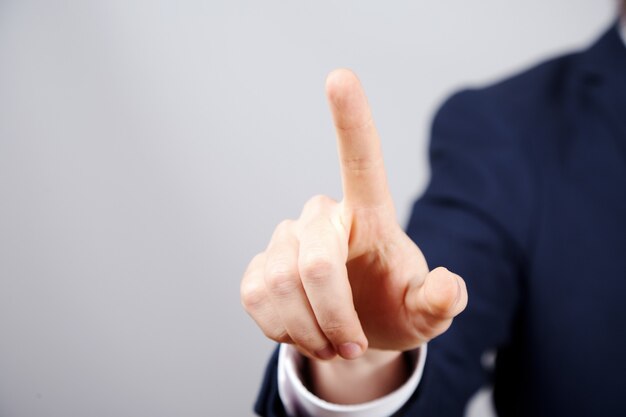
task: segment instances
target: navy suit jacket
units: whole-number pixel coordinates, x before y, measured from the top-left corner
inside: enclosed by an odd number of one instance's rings
[[[626,416],[626,50],[615,25],[588,50],[554,59],[488,88],[462,91],[447,100],[433,122],[430,156],[433,177],[425,193],[415,204],[407,231],[423,251],[431,267],[443,265],[465,278],[469,295],[469,305],[446,333],[430,342],[425,371],[416,393],[397,415],[408,416],[462,416],[468,400],[482,385],[493,383],[495,408],[500,416],[595,416]],[[261,416],[285,416],[277,391],[275,354],[269,365],[255,409]],[[497,353],[494,367],[484,367],[484,359],[489,352]]]

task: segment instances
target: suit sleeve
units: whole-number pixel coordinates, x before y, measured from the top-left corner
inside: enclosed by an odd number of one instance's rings
[[[489,381],[489,373],[483,368],[481,360],[486,353],[498,350],[511,342],[512,328],[518,310],[529,236],[532,232],[532,172],[525,143],[517,138],[515,127],[505,121],[496,104],[480,91],[465,91],[455,95],[442,106],[433,123],[430,148],[431,180],[425,193],[414,205],[407,232],[424,253],[430,267],[444,266],[462,276],[466,280],[469,296],[468,308],[455,321],[449,330],[429,343],[429,352],[421,382],[414,394],[395,416],[420,416],[461,417],[472,394]],[[277,389],[277,360],[275,354],[269,364],[255,410],[259,415],[271,417],[286,417]]]
[[[521,137],[512,120],[489,95],[489,91],[466,91],[453,96],[440,110],[433,124],[430,155],[432,177],[425,193],[414,205],[407,232],[422,250],[431,268],[443,265],[465,278],[469,297],[468,307],[454,322],[449,330],[431,342],[424,375],[418,391],[405,407],[405,415],[459,417],[463,416],[468,399],[482,386],[489,382],[490,376],[482,364],[482,357],[511,345],[523,288],[524,266],[528,264],[527,256],[534,225],[533,173],[530,144]]]
[[[261,388],[254,406],[254,410],[259,416],[270,417],[288,417],[279,395],[278,388],[278,367],[279,347],[277,346],[272,355],[266,368]]]

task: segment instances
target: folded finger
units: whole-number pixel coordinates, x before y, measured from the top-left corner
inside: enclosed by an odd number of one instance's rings
[[[336,215],[332,205],[326,204],[322,199],[308,204],[302,216],[303,222],[299,231],[299,245],[298,268],[304,289],[319,326],[326,337],[342,357],[349,359],[357,357],[367,348],[367,341],[354,306],[351,289],[346,270],[347,246],[346,238],[333,219]]]
[[[266,259],[265,253],[261,253],[253,258],[244,274],[240,287],[241,301],[246,311],[253,319],[268,338],[280,343],[292,343],[292,341],[283,325],[281,320],[274,308],[265,285],[264,276],[265,261]]]
[[[291,222],[283,222],[276,230],[268,247],[266,253],[267,258],[264,273],[264,280],[273,305],[288,335],[299,348],[320,359],[329,359],[335,356],[334,350],[318,325],[301,282],[298,270],[298,258],[299,244],[295,232],[295,225]]]

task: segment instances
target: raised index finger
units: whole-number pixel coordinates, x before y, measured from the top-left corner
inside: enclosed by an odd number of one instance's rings
[[[344,196],[345,200],[349,205],[359,207],[371,207],[383,205],[391,202],[384,166],[379,136],[375,127],[367,99],[360,82],[354,73],[346,69],[338,69],[329,74],[326,81],[326,92],[337,135]]]

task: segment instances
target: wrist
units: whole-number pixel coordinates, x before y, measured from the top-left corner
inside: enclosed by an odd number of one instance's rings
[[[387,395],[400,387],[409,377],[409,362],[404,352],[368,349],[363,356],[353,360],[346,360],[339,357],[329,361],[322,361],[313,359],[309,360],[308,369],[308,387],[316,396],[330,402],[338,404],[360,404]]]

